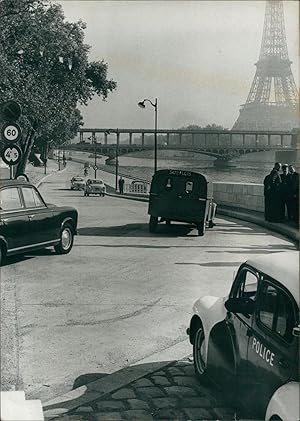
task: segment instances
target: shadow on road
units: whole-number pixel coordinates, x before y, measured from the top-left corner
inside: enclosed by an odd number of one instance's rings
[[[124,237],[155,237],[159,236],[168,237],[179,237],[188,235],[194,228],[193,226],[189,225],[174,224],[170,225],[158,225],[157,230],[155,234],[150,234],[148,230],[148,224],[140,223],[135,224],[129,224],[116,226],[104,227],[84,227],[78,229],[78,234],[84,236],[95,236]],[[196,234],[193,236],[197,236]]]
[[[21,254],[13,256],[6,257],[6,258],[2,266],[6,266],[14,264],[17,264],[27,260],[34,259],[34,257],[39,256],[51,256],[51,255],[55,256],[56,254],[53,250],[49,249],[45,249],[37,250],[32,252],[28,252],[25,254]]]
[[[204,267],[238,267],[240,266],[240,262],[211,262],[203,263],[185,262],[179,262],[174,264],[179,265],[196,265]]]

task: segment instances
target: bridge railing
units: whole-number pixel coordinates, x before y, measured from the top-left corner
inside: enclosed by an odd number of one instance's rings
[[[142,194],[148,194],[150,191],[150,184],[145,182],[137,182],[133,181],[132,183],[125,183],[124,187],[124,191],[125,193]]]

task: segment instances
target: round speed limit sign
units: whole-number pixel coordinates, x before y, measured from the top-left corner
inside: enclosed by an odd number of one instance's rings
[[[2,152],[2,155],[1,155],[3,162],[10,166],[18,164],[21,159],[22,153],[21,149],[20,147],[16,145],[6,147]]]
[[[1,132],[2,138],[6,141],[11,142],[15,142],[19,140],[21,136],[21,130],[20,126],[16,123],[5,123],[2,127]]]

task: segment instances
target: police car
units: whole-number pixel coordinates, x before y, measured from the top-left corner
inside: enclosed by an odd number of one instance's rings
[[[187,330],[193,349],[194,366],[196,374],[199,378],[207,377],[212,380],[231,396],[243,413],[259,419],[299,421],[299,338],[300,334],[299,315],[299,254],[295,250],[251,259],[241,265],[234,280],[229,296],[224,297],[205,296],[194,303],[194,312]]]

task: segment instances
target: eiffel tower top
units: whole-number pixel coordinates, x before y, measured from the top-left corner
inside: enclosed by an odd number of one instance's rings
[[[279,0],[267,0],[266,5],[263,34],[261,47],[259,59],[261,60],[270,57],[277,57],[283,60],[289,60],[285,31],[283,3],[283,2]]]

